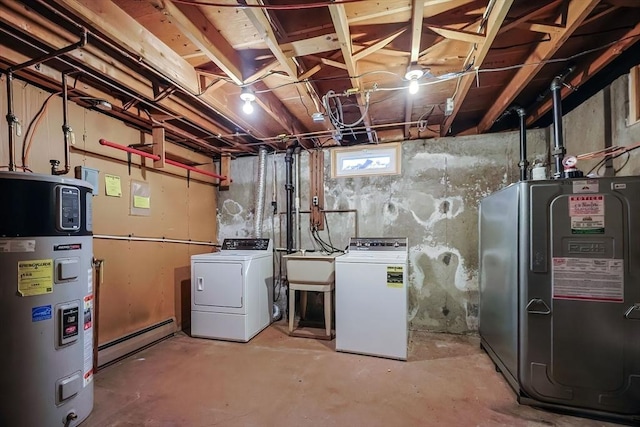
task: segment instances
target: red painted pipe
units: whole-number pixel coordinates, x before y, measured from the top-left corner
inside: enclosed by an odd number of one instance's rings
[[[160,156],[152,154],[130,147],[119,144],[102,139],[100,139],[99,142],[102,145],[114,148],[134,154],[136,154],[146,158],[149,158],[156,161],[160,160]]]
[[[174,161],[169,159],[165,159],[165,163],[198,173],[215,178],[217,178],[221,180],[225,180],[228,178],[224,176],[223,176],[210,172],[193,167],[185,164]]]
[[[161,156],[148,153],[137,149],[112,142],[108,141],[104,139],[100,139],[99,142],[102,145],[114,148],[134,154],[157,161],[161,158]],[[203,170],[178,162],[165,158],[165,163],[188,170],[208,176],[222,180],[226,180],[227,177]]]

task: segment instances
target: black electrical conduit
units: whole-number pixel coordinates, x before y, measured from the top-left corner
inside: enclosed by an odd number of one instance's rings
[[[8,68],[5,72],[7,78],[6,83],[8,106],[6,118],[8,125],[9,164],[9,171],[15,171],[15,156],[14,127],[17,122],[17,118],[13,111],[13,74],[25,68],[56,58],[61,55],[71,52],[86,45],[88,38],[88,32],[83,27],[81,38],[78,42],[63,48],[47,53],[42,56]],[[65,132],[65,174],[69,172],[68,133],[65,129],[65,125],[63,125],[63,132]],[[63,85],[66,98],[66,76],[63,72]],[[66,125],[66,99],[63,109],[65,117],[64,119]],[[55,173],[56,175],[63,173]]]
[[[252,135],[241,126],[230,119],[200,98],[203,93],[194,93],[187,88],[183,87],[178,83],[174,81],[169,77],[159,72],[152,66],[144,62],[144,58],[138,57],[134,57],[112,42],[94,33],[89,32],[90,37],[106,45],[126,58],[133,61],[162,80],[166,80],[179,89],[181,93],[185,94],[193,100],[198,102],[204,107],[215,112],[220,117],[237,129],[248,135]],[[70,18],[42,0],[37,0],[39,4],[45,7],[58,16],[76,27],[83,28],[82,26]],[[206,133],[230,146],[236,146],[233,142],[227,141],[217,135],[203,129]],[[22,2],[29,3],[29,7],[33,8],[32,2]],[[151,107],[158,108],[153,105]]]
[[[156,109],[162,113],[172,117],[172,120],[177,120],[194,129],[196,129],[228,145],[236,145],[232,142],[228,141],[206,129],[203,128],[194,123],[190,122],[166,109],[149,101],[142,97],[119,85],[114,83],[93,71],[87,69],[69,60],[61,58],[57,58],[58,61],[81,72],[107,87],[135,100],[141,104]],[[0,32],[1,32],[18,40],[29,47],[45,52],[47,51],[35,43],[27,40],[19,35],[0,26]]]
[[[285,186],[286,192],[286,240],[287,254],[293,253],[293,214],[294,196],[293,173],[294,153],[298,144],[294,142],[286,150],[285,158],[286,168]]]

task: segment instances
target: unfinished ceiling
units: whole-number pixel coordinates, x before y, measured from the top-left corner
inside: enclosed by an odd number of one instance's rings
[[[20,70],[16,75],[54,92],[60,89],[61,72],[69,72],[70,99],[91,108],[98,97],[114,105],[109,113],[148,133],[154,124],[165,128],[169,140],[212,155],[254,153],[260,144],[281,150],[295,140],[306,147],[373,143],[496,131],[510,107],[517,104],[527,110],[527,122],[531,126],[552,107],[547,87],[556,75],[566,75],[565,98],[638,41],[640,34],[640,2],[635,0],[311,0],[247,0],[241,3],[230,0],[36,0],[26,1],[0,0],[0,67],[8,68],[77,43],[87,34],[87,43],[78,48]],[[246,102],[254,108],[250,115],[242,110]],[[413,79],[418,91],[411,95],[409,87]]]

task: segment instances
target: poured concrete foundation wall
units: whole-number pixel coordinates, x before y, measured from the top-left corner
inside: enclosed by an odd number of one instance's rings
[[[517,180],[519,175],[518,132],[405,142],[402,146],[402,174],[390,176],[346,178],[331,179],[330,151],[325,150],[325,210],[357,210],[358,233],[364,237],[408,237],[410,246],[409,303],[410,329],[462,333],[477,330],[478,283],[477,278],[478,260],[477,205],[483,197]],[[233,183],[229,192],[219,192],[218,206],[219,238],[251,236],[253,232],[253,220],[258,169],[257,157],[235,159],[232,163]],[[284,247],[284,215],[272,215],[273,174],[275,158],[277,205],[279,213],[285,210],[284,176],[285,172],[284,155],[269,156],[267,175],[266,213],[263,236],[275,236],[276,246]],[[332,245],[345,249],[349,238],[355,235],[356,213],[327,213],[326,218]],[[546,131],[542,130],[528,131],[530,161],[547,153]],[[307,153],[301,153],[301,210],[309,210],[309,174]],[[301,248],[314,248],[308,229],[308,215],[302,214]],[[319,234],[328,242],[329,236],[326,229]]]
[[[565,141],[568,154],[575,155],[602,149],[609,145],[629,146],[640,142],[640,122],[628,123],[629,106],[628,74],[617,79],[608,87],[598,93],[569,113],[565,115],[563,121]],[[621,176],[640,175],[640,149],[630,152],[628,162],[626,154],[615,160],[609,169],[603,167],[593,171],[601,176],[607,174]],[[585,174],[591,170],[600,159],[580,161],[578,165]]]

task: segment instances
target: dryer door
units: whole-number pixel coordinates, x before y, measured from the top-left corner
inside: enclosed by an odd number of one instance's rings
[[[204,306],[234,308],[241,308],[243,304],[243,277],[242,273],[243,267],[242,263],[195,262],[194,265],[194,301],[195,305]]]

